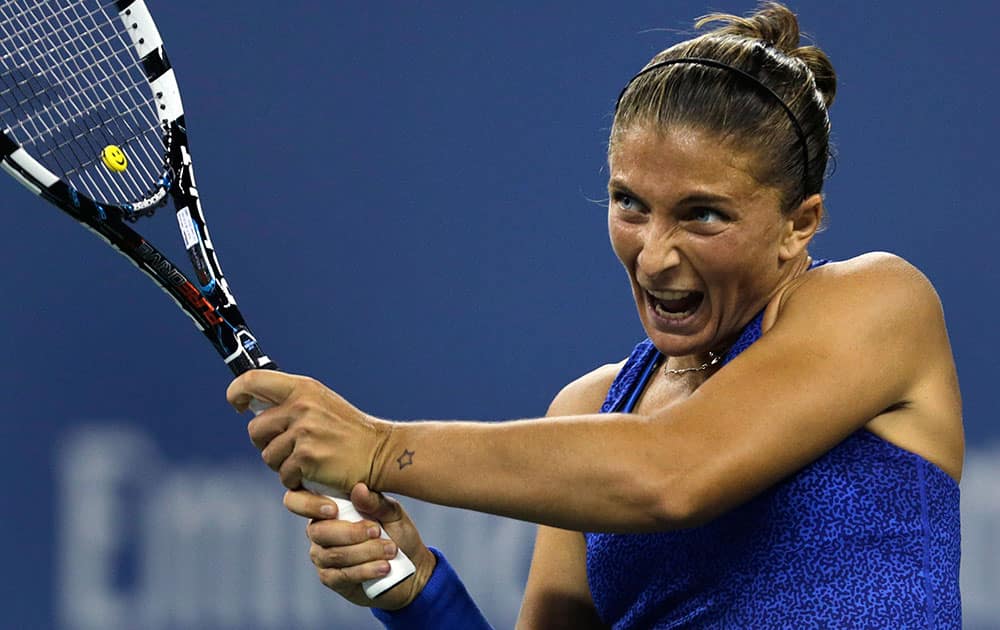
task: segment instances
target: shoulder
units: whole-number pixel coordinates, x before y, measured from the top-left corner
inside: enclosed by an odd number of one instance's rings
[[[812,270],[796,279],[780,297],[777,310],[779,319],[785,314],[801,310],[820,311],[836,316],[850,312],[862,321],[867,315],[878,321],[895,321],[899,319],[935,324],[941,320],[941,304],[937,293],[930,281],[919,269],[898,255],[885,252],[871,252],[844,261],[832,262]]]
[[[809,271],[793,281],[779,297],[775,315],[767,333],[798,340],[820,356],[845,350],[867,361],[877,361],[873,355],[893,357],[896,370],[905,381],[912,383],[922,375],[921,367],[929,357],[950,362],[950,349],[940,299],[932,284],[920,270],[900,256],[883,252],[872,252],[847,260],[827,264]]]
[[[963,438],[960,389],[941,302],[930,280],[912,264],[898,256],[880,251],[820,267],[803,275],[797,285],[787,291],[772,330],[784,339],[787,352],[805,352],[811,358],[836,364],[838,373],[847,370],[864,379],[872,390],[890,394],[885,408],[865,425],[869,431],[938,465],[955,479],[960,479],[963,455]],[[834,373],[824,376],[830,383],[852,378]],[[865,395],[857,389],[853,396]]]
[[[618,363],[604,365],[576,379],[565,386],[561,390],[555,397],[550,405],[547,416],[562,416],[595,413],[599,411],[616,376],[625,364],[624,360]]]
[[[818,276],[827,275],[841,277],[849,277],[862,280],[867,278],[884,280],[889,279],[906,282],[917,282],[929,285],[929,281],[919,269],[901,256],[890,252],[878,251],[861,254],[852,258],[839,261],[833,261],[812,270]]]

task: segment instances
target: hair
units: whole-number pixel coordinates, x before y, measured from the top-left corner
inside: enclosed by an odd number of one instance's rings
[[[731,146],[755,152],[757,166],[755,176],[762,184],[776,187],[781,192],[782,212],[790,212],[805,198],[822,190],[829,153],[830,121],[827,113],[836,93],[836,75],[828,56],[815,45],[799,46],[800,34],[797,16],[781,3],[767,2],[760,5],[756,12],[746,17],[715,13],[698,18],[695,28],[717,23],[718,27],[659,52],[625,88],[620,97],[609,140],[609,157],[622,133],[638,126],[651,124],[660,129],[686,127],[713,134]],[[666,61],[681,58],[711,59],[737,71],[699,63],[681,62],[653,67]],[[765,89],[741,75],[741,71],[754,77]]]

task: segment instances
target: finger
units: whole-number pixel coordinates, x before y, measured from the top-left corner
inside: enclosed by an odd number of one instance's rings
[[[294,437],[287,432],[278,434],[274,439],[270,440],[261,451],[261,456],[268,467],[275,471],[280,471],[284,463],[294,450],[296,441]]]
[[[284,496],[283,503],[290,512],[307,518],[319,520],[336,518],[338,513],[336,503],[325,497],[306,490],[288,490]]]
[[[314,520],[307,524],[306,533],[310,541],[322,547],[332,547],[353,545],[380,538],[381,528],[378,523],[370,520],[364,520],[356,522],[350,522],[341,520],[325,519],[323,520]]]
[[[367,541],[356,545],[325,547],[313,543],[310,547],[309,558],[318,569],[345,569],[371,562],[375,562],[392,559],[397,553],[396,545],[391,541],[378,539]]]
[[[378,561],[341,569],[316,569],[322,584],[334,590],[340,592],[351,587],[355,587],[365,581],[381,578],[388,574],[391,565],[386,561]]]
[[[257,369],[248,371],[233,380],[227,389],[226,397],[229,403],[239,412],[245,412],[249,407],[250,400],[254,398],[273,405],[280,404],[289,397],[296,387],[304,381],[311,380],[301,376],[292,375],[272,370]]]
[[[392,523],[401,519],[403,514],[401,506],[396,500],[377,492],[371,491],[364,483],[358,482],[351,491],[350,499],[359,512],[368,516],[382,523]]]
[[[289,422],[289,417],[280,409],[272,408],[263,412],[248,422],[247,429],[251,440],[258,449],[262,450],[277,436],[287,430]]]
[[[302,473],[296,457],[293,454],[284,459],[277,471],[281,482],[286,488],[294,490],[300,488],[302,484]]]

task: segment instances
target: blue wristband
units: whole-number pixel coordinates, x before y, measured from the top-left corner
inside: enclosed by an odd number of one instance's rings
[[[437,559],[437,564],[429,580],[423,589],[411,603],[398,610],[390,611],[372,608],[372,612],[387,630],[434,630],[460,628],[464,630],[492,630],[491,626],[482,614],[471,597],[457,574],[440,551],[432,547],[430,549]]]

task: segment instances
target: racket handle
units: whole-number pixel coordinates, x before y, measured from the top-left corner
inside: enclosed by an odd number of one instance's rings
[[[373,599],[415,573],[415,567],[412,562],[397,545],[397,555],[389,561],[390,571],[385,577],[364,581],[363,588],[367,596]],[[308,480],[303,480],[303,487],[316,494],[324,496],[334,501],[338,509],[338,519],[353,522],[364,520],[349,499],[342,494],[322,484]],[[391,540],[384,527],[380,527],[381,532],[380,537],[385,540]]]
[[[389,561],[390,569],[389,573],[383,577],[364,581],[362,585],[365,593],[370,599],[374,599],[415,573],[415,567],[412,562],[397,545],[397,555]],[[324,496],[334,501],[338,509],[337,519],[352,522],[365,520],[344,493],[317,482],[304,479],[302,484],[304,488],[316,494]],[[250,409],[257,415],[272,405],[253,398],[250,404]],[[380,523],[381,538],[385,540],[391,540],[384,528]]]

